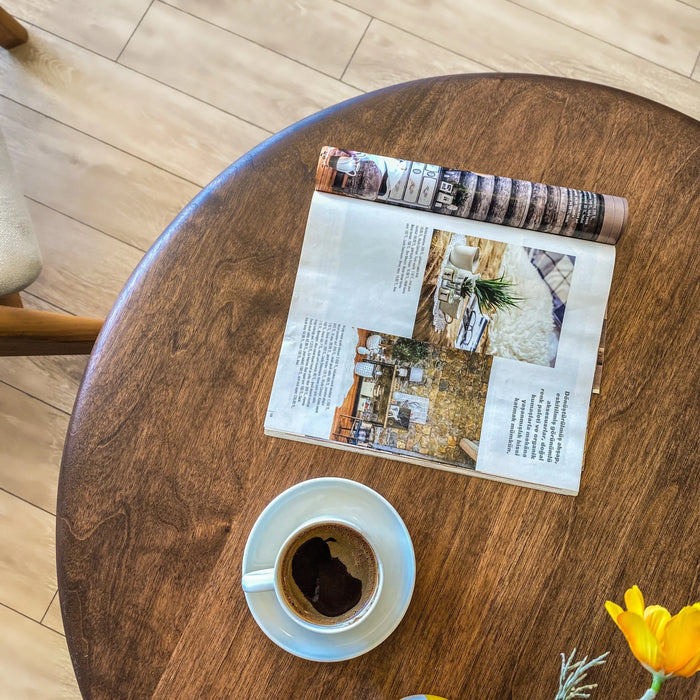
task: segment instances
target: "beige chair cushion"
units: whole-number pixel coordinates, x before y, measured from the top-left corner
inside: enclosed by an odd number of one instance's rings
[[[0,132],[0,297],[22,290],[37,278],[41,270],[41,258],[38,244],[24,199],[18,185],[7,148]]]

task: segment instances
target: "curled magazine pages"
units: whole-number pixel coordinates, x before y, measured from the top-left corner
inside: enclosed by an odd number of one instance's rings
[[[326,147],[321,152],[296,283],[265,423],[266,434],[370,453],[392,459],[571,494],[579,492],[588,408],[614,262],[614,246],[626,219],[625,199]]]

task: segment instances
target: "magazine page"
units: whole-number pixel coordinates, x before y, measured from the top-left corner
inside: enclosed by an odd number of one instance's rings
[[[571,237],[561,237],[461,218],[447,218],[432,212],[378,206],[372,202],[316,192],[313,196],[294,293],[265,425],[267,434],[311,440],[346,449],[373,451],[391,458],[573,494],[578,492],[588,409],[600,335],[614,263],[614,248]]]
[[[419,162],[364,153],[327,146],[321,150],[316,176],[316,189],[320,191],[475,220],[612,244],[617,241],[627,219],[628,205],[625,198],[575,189],[442,167]]]

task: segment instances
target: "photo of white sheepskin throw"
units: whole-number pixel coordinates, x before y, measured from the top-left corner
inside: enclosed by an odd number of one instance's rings
[[[486,350],[488,354],[549,366],[553,358],[552,347],[552,336],[554,332],[554,324],[552,316],[552,299],[549,289],[529,260],[528,256],[523,247],[512,245],[507,247],[499,273],[514,284],[512,295],[520,298],[517,308],[500,310],[492,316]]]

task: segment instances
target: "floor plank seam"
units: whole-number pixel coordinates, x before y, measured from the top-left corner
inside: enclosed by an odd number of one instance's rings
[[[307,64],[300,60],[285,54],[273,48],[264,45],[255,40],[231,30],[205,18],[171,4],[165,0],[158,0],[161,4],[225,32],[231,35],[248,42],[266,51],[268,51],[280,57],[293,62],[305,68],[313,71],[335,81],[342,82],[340,78],[332,74],[325,72]]]
[[[126,245],[135,250],[143,254],[147,252],[147,248],[142,248],[131,242],[123,240],[114,234],[110,233],[80,219],[75,216],[60,210],[55,207],[40,200],[25,194],[24,197],[29,200],[52,211],[94,231]],[[43,300],[49,303],[53,303],[47,300]]]
[[[344,79],[347,72],[358,50],[365,38],[370,27],[375,20],[374,16],[370,18],[362,34],[346,64],[339,79],[342,82],[349,85]]]
[[[29,36],[28,42],[32,41],[31,29],[38,29],[75,46],[94,54],[95,55],[113,62],[113,58],[96,50],[83,45],[66,37],[60,35],[55,32],[40,25],[26,18],[16,11],[12,11],[12,15],[27,29]]]
[[[10,382],[0,379],[0,384],[3,384],[21,393],[30,398],[34,399],[47,406],[65,415],[70,417],[71,413],[51,403],[32,394],[21,388],[14,385]],[[1,486],[0,490],[5,490]],[[51,514],[55,515],[54,513]]]
[[[136,69],[126,64],[119,62],[112,58],[58,34],[37,24],[25,21],[25,25],[30,28],[36,28],[54,37],[71,45],[117,65],[123,69],[146,78],[166,88],[227,115],[233,117],[241,122],[260,130],[267,134],[266,138],[277,133],[265,127],[225,110],[214,104],[209,102]],[[23,103],[13,100],[18,104],[29,107]],[[0,92],[0,96],[12,99],[7,96]],[[35,110],[39,114],[44,114]]]
[[[696,70],[700,69],[700,51],[699,51],[694,65],[689,77],[692,79],[697,81],[698,79],[694,77]]]
[[[17,494],[4,487],[0,486],[0,491],[1,491],[43,512],[55,518],[56,514],[28,500],[28,499]]]
[[[505,0],[513,5],[567,28],[591,39],[607,45],[613,48],[659,68],[685,78],[689,77],[680,70],[671,68],[639,54],[633,52],[621,46],[614,44],[609,41],[583,31],[560,20],[527,7],[514,0]]]
[[[65,640],[65,635],[57,631],[52,628],[45,625],[31,617],[0,601],[0,606],[17,614],[23,617],[52,632]]]
[[[41,619],[40,622],[43,626],[47,626],[49,625],[44,625],[44,621],[46,617],[58,594],[58,590],[56,590]]]
[[[65,639],[65,635],[62,631],[57,630],[49,625],[42,622],[43,623],[40,623],[41,627],[42,627],[53,632],[57,634],[62,638]]]
[[[73,131],[124,154],[134,158],[161,171],[176,178],[181,181],[192,185],[201,189],[207,184],[203,185],[194,181],[176,174],[164,167],[156,164],[140,156],[130,152],[105,140],[86,132],[30,106],[4,94],[0,94],[1,98],[9,101],[44,117],[55,123],[65,127]]]
[[[230,116],[238,120],[242,123],[252,126],[265,132],[266,136],[261,142],[278,133],[278,131],[273,131],[225,109],[217,105],[202,99],[155,77],[141,71],[127,64],[119,62],[118,65],[133,72],[179,93]],[[251,146],[251,150],[256,146]],[[243,154],[238,158],[243,157]]]
[[[59,311],[68,315],[74,316],[81,315],[67,309],[60,305],[32,291],[28,291],[32,288],[31,287],[21,291],[21,294],[31,297],[47,304],[53,307]]]
[[[380,18],[372,16],[372,19],[382,23],[398,31],[406,34],[421,41],[453,54],[459,57],[467,60],[483,68],[488,72],[498,72],[497,68],[490,66],[482,61],[471,57],[452,48],[445,46],[423,36]],[[349,83],[344,83],[353,87],[357,87]],[[352,7],[341,2],[345,7]]]
[[[156,0],[151,0],[147,7],[141,16],[139,20],[133,30],[130,34],[127,40],[122,47],[115,59],[111,59],[116,63],[119,64],[119,60],[135,34],[138,30],[146,16]]]

